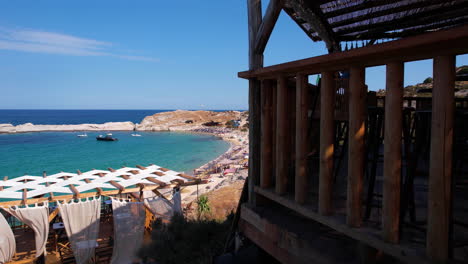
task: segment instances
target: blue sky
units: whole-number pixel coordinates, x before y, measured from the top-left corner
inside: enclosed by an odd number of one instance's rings
[[[163,1],[159,0],[120,1],[113,0],[51,1],[37,0],[33,1],[3,1],[0,11],[0,108],[7,109],[246,109],[248,100],[247,81],[237,78],[237,72],[248,68],[246,0],[206,0],[202,1],[180,0]],[[265,52],[265,66],[326,53],[323,43],[313,43],[286,14],[282,13]],[[409,63],[406,68],[405,85],[417,83],[432,74],[432,63],[428,61]],[[367,69],[366,81],[372,91],[383,88],[385,72],[383,67]],[[467,55],[457,57],[457,65],[468,64]]]

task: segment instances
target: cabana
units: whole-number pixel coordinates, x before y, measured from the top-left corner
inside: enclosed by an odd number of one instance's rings
[[[249,70],[237,75],[249,81],[250,146],[248,200],[241,205],[239,231],[269,254],[284,263],[298,263],[371,262],[379,256],[392,258],[392,262],[415,263],[432,263],[467,262],[468,226],[466,195],[467,155],[466,98],[454,99],[455,56],[468,53],[468,1],[414,0],[385,1],[379,0],[271,0],[263,16],[260,0],[248,0]],[[324,41],[330,54],[263,67],[263,53],[281,10],[289,15],[313,41]],[[418,99],[403,97],[404,63],[424,59],[433,59],[433,89],[429,105]],[[367,67],[386,66],[386,97],[378,98],[367,90],[365,73]],[[309,75],[322,76],[317,88],[309,85]]]
[[[15,252],[15,240],[10,228],[15,226],[14,217],[33,230],[36,249],[36,256],[38,263],[45,263],[46,245],[54,248],[60,255],[62,262],[84,263],[97,262],[107,254],[107,262],[116,263],[131,263],[142,241],[145,228],[151,226],[151,221],[158,218],[168,222],[173,214],[182,212],[179,187],[201,183],[200,179],[154,165],[146,167],[139,166],[135,168],[127,167],[115,170],[111,168],[107,170],[93,170],[86,172],[69,173],[63,172],[51,175],[35,176],[28,175],[0,181],[0,206],[6,213],[0,215],[0,240],[1,244],[0,255],[0,263],[10,261]],[[104,249],[98,241],[99,228],[104,220],[114,224],[110,236],[113,242],[107,241]],[[172,195],[162,195],[160,189],[171,190]],[[54,236],[50,236],[49,229],[54,230]],[[5,221],[4,215],[9,221]],[[60,243],[60,237],[64,238]]]

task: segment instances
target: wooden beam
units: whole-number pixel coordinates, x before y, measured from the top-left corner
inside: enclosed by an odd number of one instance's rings
[[[293,8],[296,14],[297,14],[309,24],[312,29],[318,34],[325,43],[330,54],[341,50],[333,30],[330,26],[328,21],[324,17],[321,8],[316,6],[311,1],[287,0],[286,3]]]
[[[73,184],[70,184],[69,187],[73,193],[75,198],[80,198],[80,193]]]
[[[147,180],[152,182],[156,184],[158,184],[162,187],[167,185],[166,183],[156,179],[153,177],[146,177]]]
[[[365,69],[362,67],[352,67],[350,70],[350,85],[349,108],[349,139],[347,195],[347,224],[351,227],[360,227],[362,223],[362,199],[363,189],[364,167],[364,160],[365,152],[364,145],[365,123],[366,99],[365,76]]]
[[[136,165],[136,167],[142,170],[146,170],[147,168],[140,165]],[[161,171],[161,168],[160,169]]]
[[[256,203],[253,187],[259,183],[260,173],[260,148],[261,132],[260,109],[261,99],[260,82],[255,79],[249,79],[249,158],[248,185],[249,203],[254,204]],[[263,54],[256,52],[255,48],[258,31],[262,21],[262,15],[261,0],[247,0],[248,18],[249,46],[249,69],[254,70],[263,67]]]
[[[308,117],[309,104],[308,75],[298,74],[296,77],[296,111],[295,150],[296,154],[295,167],[295,200],[302,205],[306,200],[308,187],[307,159],[308,141],[308,127],[309,122]]]
[[[382,211],[382,224],[383,238],[386,242],[395,243],[399,243],[400,209],[401,175],[402,127],[402,121],[404,70],[404,62],[395,62],[387,65],[386,78],[385,116],[384,149],[384,173]]]
[[[180,173],[176,175],[183,178],[184,178],[188,180],[198,180],[199,178],[188,175],[186,174]]]
[[[283,76],[278,78],[277,85],[277,110],[276,135],[276,192],[279,194],[284,194],[287,188],[288,164],[289,164],[288,159],[290,158],[288,155],[289,132],[288,121],[288,113],[287,109],[288,99],[288,95],[287,78]]]
[[[256,36],[255,45],[255,52],[258,54],[263,54],[264,51],[273,30],[282,8],[281,0],[270,0],[269,4],[264,17],[260,25]]]
[[[273,178],[273,151],[272,147],[273,139],[273,123],[272,116],[273,108],[272,110],[273,100],[273,80],[263,80],[261,90],[262,95],[261,100],[262,105],[261,118],[261,143],[260,186],[263,188],[268,188],[272,186]]]
[[[430,58],[434,56],[463,54],[468,52],[468,24],[451,29],[423,34],[398,40],[351,50],[343,52],[319,56],[280,64],[249,71],[237,73],[240,78],[269,78],[283,74],[289,76],[294,76],[298,72],[302,72],[308,74],[314,74],[329,70],[332,71],[343,70],[343,67],[347,67],[357,65],[364,67],[369,67],[381,65],[401,60],[405,62]]]
[[[447,263],[449,254],[449,235],[452,193],[451,195],[452,167],[454,104],[455,68],[455,56],[442,56],[434,58],[433,67],[433,96],[431,137],[430,154],[430,165],[428,189],[428,213],[427,236],[427,255],[433,261],[439,263]]]
[[[333,183],[333,167],[334,145],[335,136],[334,127],[334,112],[336,88],[334,76],[334,72],[322,72],[322,80],[320,90],[320,157],[319,180],[319,213],[323,215],[329,215],[333,213],[332,205]]]

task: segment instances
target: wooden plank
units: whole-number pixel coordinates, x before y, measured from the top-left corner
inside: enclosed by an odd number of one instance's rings
[[[308,128],[309,121],[308,120],[308,112],[309,106],[308,75],[298,74],[296,77],[296,111],[295,150],[296,154],[295,167],[296,167],[295,174],[295,199],[297,202],[302,204],[306,201],[308,186],[307,172]]]
[[[387,65],[386,78],[385,120],[384,145],[384,173],[382,211],[382,228],[384,240],[391,243],[399,243],[400,211],[401,174],[402,128],[403,88],[404,76],[404,62],[395,62]]]
[[[364,161],[365,151],[364,146],[365,124],[366,99],[365,76],[365,69],[361,67],[352,67],[350,70],[350,86],[349,109],[349,128],[348,171],[347,194],[347,222],[350,227],[360,227],[362,223],[362,201],[363,189],[364,167]]]
[[[80,198],[93,197],[97,195],[104,195],[109,196],[118,194],[122,194],[138,192],[140,191],[140,188],[126,188],[122,191],[118,190],[110,190],[104,191],[100,194],[96,192],[82,193],[80,194]],[[63,195],[59,196],[56,196],[53,198],[48,197],[34,198],[27,199],[26,204],[32,204],[39,203],[47,201],[52,202],[61,201],[65,201],[69,200],[74,199],[74,195]],[[9,206],[20,205],[24,204],[23,200],[13,200],[15,201],[0,202],[0,206]],[[144,191],[151,191],[155,189],[159,188],[159,185],[149,185],[145,187]],[[194,181],[189,183],[186,183],[182,186],[195,185]],[[207,181],[202,181],[203,184],[207,183]],[[171,187],[173,185],[167,185]]]
[[[146,170],[147,168],[140,165],[137,165],[135,166],[141,170]],[[161,168],[160,167],[160,169],[161,169]]]
[[[441,56],[434,58],[433,73],[433,97],[430,158],[430,166],[428,188],[428,205],[427,246],[427,255],[433,261],[439,263],[447,263],[449,254],[449,234],[451,207],[452,155],[454,107],[455,63],[455,56]]]
[[[334,76],[334,72],[323,72],[320,93],[320,157],[319,180],[319,213],[323,215],[329,215],[333,213],[332,205],[333,183],[333,166],[334,144],[335,135],[334,130],[334,111],[336,90]]]
[[[288,137],[289,137],[288,116],[287,106],[288,102],[288,95],[287,80],[284,76],[278,77],[277,86],[277,108],[276,137],[276,192],[279,194],[285,194],[287,187],[288,165],[288,159],[290,158],[288,155],[289,142]]]
[[[70,184],[69,187],[72,192],[73,193],[75,198],[80,198],[80,193],[73,184]]]
[[[156,179],[153,177],[148,177],[144,178],[147,179],[147,180],[159,185],[162,187],[167,185],[167,184],[161,181]]]
[[[261,99],[260,82],[255,79],[250,79],[249,83],[249,152],[248,185],[249,203],[255,204],[255,194],[253,190],[254,186],[259,183],[260,173],[260,140],[261,136],[260,109]],[[258,30],[262,21],[262,15],[261,0],[247,0],[249,43],[249,70],[254,70],[263,67],[263,54],[255,51],[256,39],[258,34]]]
[[[183,173],[179,173],[179,174],[176,175],[183,178],[184,178],[188,180],[196,180],[199,178],[191,176]]]
[[[415,248],[399,244],[388,243],[380,239],[378,235],[374,231],[374,229],[368,228],[358,228],[360,229],[349,227],[345,222],[345,220],[338,216],[324,216],[316,212],[315,208],[314,208],[309,205],[301,205],[295,202],[293,198],[278,195],[272,190],[263,189],[256,187],[255,188],[256,193],[265,197],[293,211],[314,221],[318,222],[335,230],[351,238],[364,243],[370,246],[383,251],[385,253],[392,256],[405,263],[428,263],[427,259],[419,250],[415,250]]]
[[[281,0],[270,0],[269,4],[266,11],[265,15],[260,25],[256,36],[255,43],[255,52],[258,54],[263,54],[264,51],[273,30],[282,8]]]
[[[57,216],[59,212],[59,208],[58,207],[50,213],[48,219],[49,222],[53,221],[53,219]]]
[[[368,46],[343,52],[329,54],[285,63],[239,73],[238,76],[242,78],[252,78],[256,77],[267,78],[281,74],[286,74],[292,76],[298,72],[302,72],[308,74],[314,74],[330,70],[330,71],[343,70],[343,67],[348,66],[359,65],[365,67],[383,65],[390,62],[401,61],[409,61],[425,59],[438,55],[452,55],[468,53],[468,24],[451,29],[428,33],[376,45]]]
[[[273,168],[273,157],[272,155],[273,151],[272,147],[273,133],[272,107],[273,101],[273,80],[262,80],[262,95],[261,100],[262,104],[261,119],[261,143],[260,186],[263,188],[268,188],[272,186]]]

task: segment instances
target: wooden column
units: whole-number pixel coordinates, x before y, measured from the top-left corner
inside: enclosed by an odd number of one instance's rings
[[[319,213],[323,215],[328,215],[332,214],[333,170],[334,138],[335,140],[334,127],[334,110],[336,89],[334,79],[334,72],[323,72],[321,85],[320,96],[320,157],[319,180]]]
[[[273,80],[263,80],[262,82],[261,113],[261,154],[260,177],[260,184],[261,188],[269,188],[272,186],[273,168],[273,153],[272,149],[273,141],[273,125],[272,114],[273,110],[272,106],[273,102]]]
[[[434,58],[433,73],[433,96],[431,137],[430,164],[428,194],[428,213],[427,236],[427,255],[433,262],[440,263],[444,263],[448,262],[449,250],[449,236],[451,205],[452,152],[454,108],[455,59],[455,56],[442,56]]]
[[[383,195],[382,219],[383,237],[385,241],[393,243],[398,243],[399,239],[400,210],[401,172],[401,166],[402,118],[403,96],[404,62],[395,62],[387,65],[386,76],[385,120],[384,145],[384,172]]]
[[[255,200],[254,186],[259,183],[260,167],[260,142],[261,138],[260,119],[260,96],[261,98],[260,89],[260,82],[256,79],[249,79],[249,158],[249,170],[248,185],[249,203],[253,205],[256,203]],[[247,0],[248,18],[249,42],[249,70],[254,70],[263,67],[263,54],[260,54],[255,51],[255,45],[257,33],[261,23],[262,19],[261,0]]]
[[[308,186],[307,177],[307,157],[308,143],[307,139],[308,125],[308,109],[309,105],[308,94],[308,75],[298,74],[296,77],[296,111],[295,150],[296,154],[295,167],[295,200],[299,203],[304,203],[306,199]]]
[[[290,158],[288,155],[289,134],[287,105],[288,103],[287,78],[283,76],[278,78],[277,87],[277,115],[276,126],[276,187],[275,189],[278,194],[284,194],[287,189],[288,161]]]
[[[351,227],[360,227],[362,223],[362,197],[363,187],[364,165],[364,160],[365,150],[364,145],[365,123],[366,104],[365,73],[365,69],[361,67],[352,67],[350,70],[350,86],[349,109],[349,142],[348,165],[347,199],[347,224]]]

